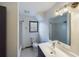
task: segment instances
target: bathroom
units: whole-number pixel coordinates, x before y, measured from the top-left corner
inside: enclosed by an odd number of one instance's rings
[[[51,2],[53,3],[47,2],[28,2],[26,3],[23,2],[19,3],[19,27],[20,35],[19,33],[20,38],[19,43],[20,57],[45,57],[43,56],[47,57],[51,57],[50,56],[54,57],[54,55],[57,51],[58,52],[62,53],[61,55],[57,54],[56,57],[61,57],[59,56],[64,57],[79,56],[78,41],[78,27],[74,28],[76,26],[78,26],[78,21],[79,23],[78,19],[79,19],[78,15],[79,15],[77,12],[79,12],[78,10],[79,6],[78,8],[70,8],[70,7],[72,3],[62,2]],[[51,52],[51,50],[54,48],[50,48],[52,47],[52,43],[54,42],[53,46],[54,45],[56,44],[57,50],[55,52]],[[67,8],[64,6],[66,5],[69,10],[63,11],[61,10]],[[50,47],[49,49],[45,50],[44,48],[47,48]],[[64,52],[61,51],[65,50],[64,51]],[[54,54],[50,54],[51,53],[52,53]],[[66,51],[67,50],[69,51]],[[39,53],[40,52],[42,53]]]

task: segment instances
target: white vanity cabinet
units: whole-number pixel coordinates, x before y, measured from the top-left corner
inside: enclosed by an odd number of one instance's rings
[[[38,50],[38,57],[77,57],[73,55],[71,55],[66,53],[60,49],[56,47],[54,49],[50,42],[45,42],[47,43],[43,43],[39,44]],[[40,51],[39,50],[40,48]],[[39,53],[40,52],[40,55]]]

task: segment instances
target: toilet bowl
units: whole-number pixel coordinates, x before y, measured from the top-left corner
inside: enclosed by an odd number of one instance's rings
[[[32,46],[33,48],[37,48],[38,47],[38,43],[34,42],[33,42]]]
[[[38,47],[38,43],[37,43],[36,39],[33,39],[31,40],[32,44],[33,49],[34,48]]]

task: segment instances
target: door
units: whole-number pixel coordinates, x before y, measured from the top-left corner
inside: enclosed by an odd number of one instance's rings
[[[0,6],[0,57],[5,57],[6,55],[6,7]]]

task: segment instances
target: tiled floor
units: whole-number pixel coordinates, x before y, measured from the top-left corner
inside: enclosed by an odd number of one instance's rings
[[[38,56],[38,52],[37,48],[27,48],[23,50],[22,49],[21,56],[22,57],[37,57]]]

